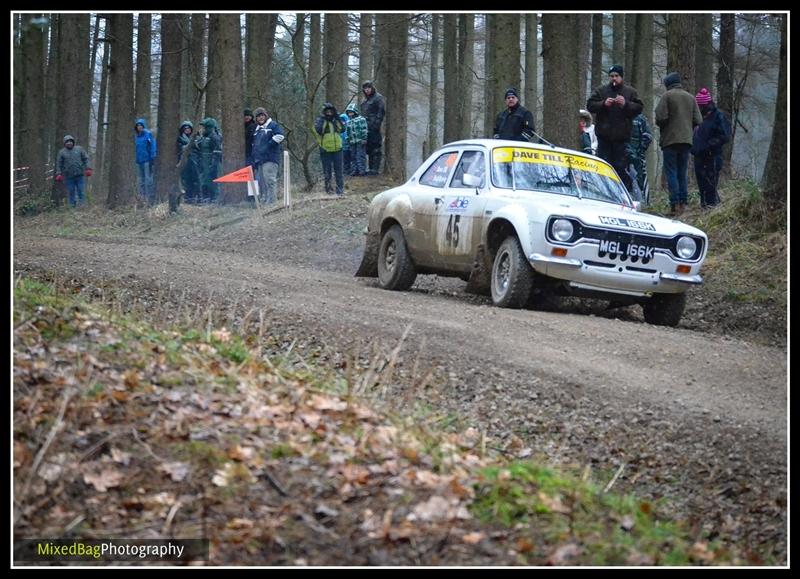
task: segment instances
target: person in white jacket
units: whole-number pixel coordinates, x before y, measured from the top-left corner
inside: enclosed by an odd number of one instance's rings
[[[588,110],[582,109],[579,112],[579,125],[582,133],[581,137],[582,141],[582,152],[589,154],[596,155],[598,143],[593,122],[591,113]]]

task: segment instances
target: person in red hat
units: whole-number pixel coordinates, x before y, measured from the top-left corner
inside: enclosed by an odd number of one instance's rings
[[[695,172],[700,194],[701,208],[709,208],[718,205],[720,200],[718,190],[719,175],[723,164],[722,149],[724,144],[730,141],[731,135],[731,126],[725,114],[716,107],[709,92],[706,88],[702,88],[696,95],[695,99],[703,118],[702,122],[696,129],[694,133],[691,153],[694,157]]]

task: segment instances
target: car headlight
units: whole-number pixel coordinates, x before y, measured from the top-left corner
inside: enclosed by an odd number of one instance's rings
[[[552,229],[553,237],[559,241],[566,242],[571,238],[574,232],[573,224],[568,219],[557,219],[553,222]]]
[[[687,236],[683,236],[678,239],[676,248],[678,256],[684,259],[688,259],[692,257],[695,253],[697,248],[697,242],[692,238]]]

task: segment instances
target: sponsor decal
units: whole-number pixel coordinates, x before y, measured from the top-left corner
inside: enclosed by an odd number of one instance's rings
[[[626,227],[644,230],[657,231],[654,225],[648,222],[615,217],[599,216],[600,222],[607,225],[625,226]]]
[[[447,205],[446,213],[464,213],[467,209],[471,200],[468,197],[460,196],[454,198]]]
[[[519,148],[506,147],[493,149],[493,163],[508,163],[513,162],[536,163],[576,169],[599,174],[619,181],[618,177],[612,168],[607,164],[594,160],[562,153],[550,152]]]

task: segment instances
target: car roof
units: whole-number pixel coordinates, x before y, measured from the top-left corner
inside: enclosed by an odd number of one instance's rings
[[[491,149],[501,147],[508,147],[523,148],[542,151],[563,153],[566,154],[597,158],[586,154],[578,150],[570,149],[542,144],[523,141],[497,139],[480,138],[476,139],[470,139],[451,142],[444,145],[439,149],[442,150],[452,147],[477,146]]]

